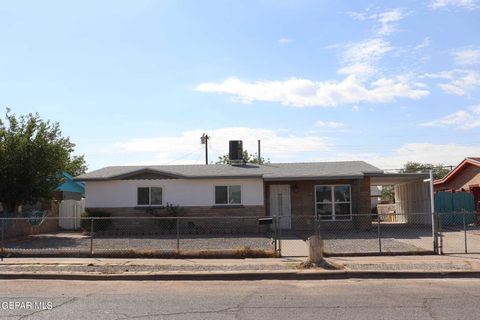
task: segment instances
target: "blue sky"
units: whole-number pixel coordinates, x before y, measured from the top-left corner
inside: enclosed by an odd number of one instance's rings
[[[203,163],[204,155],[199,138],[204,131],[211,136],[210,160],[227,151],[229,139],[241,139],[250,152],[256,151],[256,139],[262,139],[262,154],[274,162],[345,160],[363,159],[382,168],[397,168],[408,160],[456,165],[465,156],[480,156],[480,2],[471,0],[382,1],[317,1],[295,0],[226,1],[139,1],[4,1],[0,2],[0,108],[10,107],[14,113],[39,112],[42,117],[60,122],[63,131],[77,146],[77,153],[85,154],[90,168],[95,169],[109,165]]]

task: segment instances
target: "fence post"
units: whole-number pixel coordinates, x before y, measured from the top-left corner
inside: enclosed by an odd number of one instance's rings
[[[437,234],[435,226],[435,210],[434,191],[434,187],[433,183],[434,181],[433,174],[433,170],[429,170],[429,185],[430,197],[431,215],[433,246],[433,250],[434,254],[438,254],[438,241]]]
[[[382,253],[382,249],[381,234],[380,216],[377,212],[377,227],[378,241],[379,249],[379,253]]]
[[[94,256],[93,255],[94,251],[93,250],[93,236],[94,238],[93,230],[94,230],[93,226],[94,222],[93,218],[90,218],[91,223],[90,234],[90,255]]]
[[[177,251],[177,255],[180,251],[180,220],[178,216],[176,219],[176,236],[177,244],[176,242]]]
[[[444,254],[443,249],[443,241],[442,226],[441,213],[437,213],[436,217],[438,230],[439,246],[439,254],[442,255]]]
[[[281,222],[281,218],[279,215],[278,220],[277,226],[278,230],[279,244],[278,250],[279,248],[279,254],[281,257],[282,253],[282,235]]]
[[[2,218],[1,221],[1,261],[3,261],[4,255],[4,229],[5,219]]]
[[[273,216],[273,221],[274,243],[274,250],[275,254],[278,254],[278,244],[277,242],[279,241],[277,231],[277,225],[276,216]]]
[[[463,210],[463,218],[464,234],[464,246],[465,254],[468,253],[467,246],[467,231],[466,216],[466,212],[467,211]]]

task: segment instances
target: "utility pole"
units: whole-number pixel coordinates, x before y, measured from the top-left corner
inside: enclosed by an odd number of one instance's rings
[[[204,134],[200,137],[201,143],[205,145],[205,164],[208,165],[208,141],[210,138],[210,136],[205,133],[202,133]]]

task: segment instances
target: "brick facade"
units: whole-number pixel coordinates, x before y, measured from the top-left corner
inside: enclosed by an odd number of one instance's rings
[[[446,182],[439,185],[435,185],[435,191],[453,190],[458,191],[463,188],[465,191],[469,191],[471,187],[480,186],[480,167],[468,164],[467,166]]]
[[[371,201],[370,192],[370,178],[366,177],[362,179],[328,180],[288,181],[276,181],[274,182],[266,181],[264,186],[265,202],[265,208],[268,216],[270,211],[270,186],[275,184],[284,185],[290,185],[291,197],[292,229],[310,229],[313,225],[313,218],[315,215],[315,185],[351,185],[351,190],[352,220],[346,221],[334,221],[336,222],[321,221],[322,227],[331,228],[349,228],[354,227],[356,228],[367,229],[371,227],[370,217],[366,217],[354,216],[360,214],[369,214]]]

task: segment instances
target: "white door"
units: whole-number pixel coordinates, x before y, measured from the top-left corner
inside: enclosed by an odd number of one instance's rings
[[[280,217],[280,228],[285,229],[291,229],[291,214],[290,185],[270,185],[270,216],[276,216]]]

